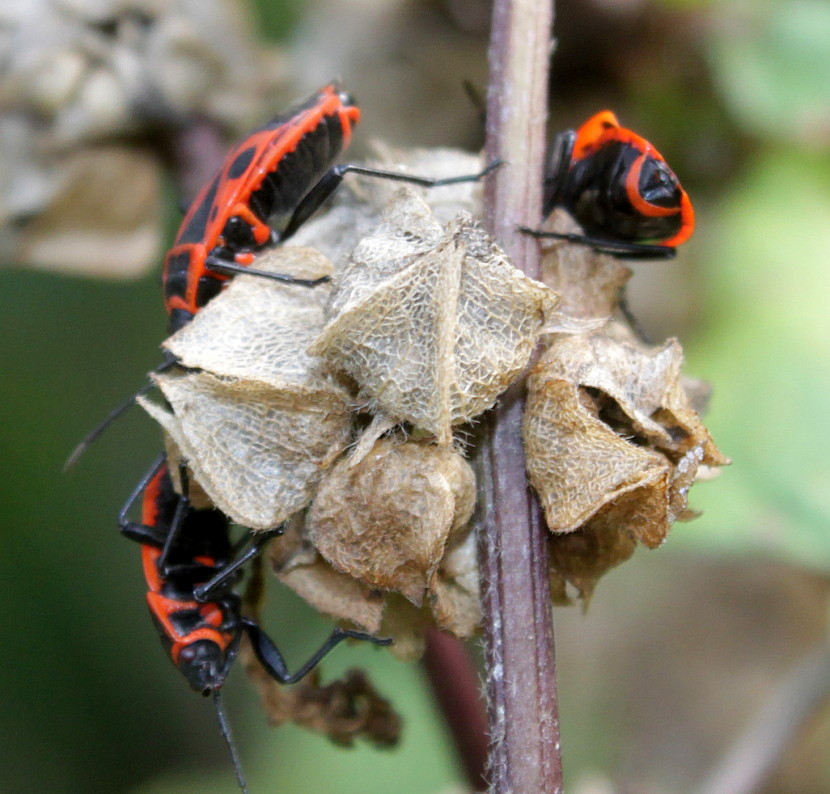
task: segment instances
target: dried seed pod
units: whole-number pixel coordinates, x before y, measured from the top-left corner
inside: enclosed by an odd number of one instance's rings
[[[474,503],[474,479],[471,468],[460,455],[450,449],[427,444],[380,439],[361,462],[351,468],[346,458],[337,463],[323,480],[308,516],[307,529],[309,537],[323,557],[336,568],[374,589],[397,591],[417,606],[421,606],[449,545],[469,521]]]
[[[193,321],[165,344],[184,364],[199,371],[165,373],[155,378],[173,413],[147,403],[142,403],[174,439],[199,483],[216,506],[241,525],[257,530],[274,527],[308,504],[323,470],[332,463],[348,442],[351,424],[349,393],[321,370],[319,361],[305,354],[306,343],[321,329],[325,286],[313,289],[245,276],[238,278],[197,315]],[[295,248],[275,251],[257,261],[259,267],[311,279],[324,274],[331,265],[316,252]]]
[[[721,466],[729,461],[719,452],[685,394],[679,372],[683,352],[675,340],[653,350],[615,337],[613,332],[587,335],[555,335],[529,380],[529,398],[523,426],[530,478],[543,504],[549,528],[556,533],[578,532],[579,536],[553,542],[556,569],[587,597],[600,573],[631,555],[638,540],[651,547],[659,546],[675,519],[687,517],[686,498],[700,465]]]
[[[486,234],[467,216],[461,215],[445,228],[435,220],[427,206],[410,189],[401,189],[387,210],[379,230],[359,243],[332,293],[327,326],[308,350],[326,358],[333,368],[346,372],[356,381],[370,410],[384,413],[434,434],[441,445],[452,441],[452,426],[465,422],[487,409],[527,364],[539,331],[556,304],[556,294],[514,268]]]

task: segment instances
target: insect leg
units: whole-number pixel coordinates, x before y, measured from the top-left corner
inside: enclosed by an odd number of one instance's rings
[[[377,645],[389,645],[393,640],[386,638],[378,638],[366,633],[335,628],[320,648],[294,673],[290,673],[281,653],[275,644],[252,619],[243,617],[242,622],[258,660],[273,678],[282,684],[294,684],[310,672],[330,651],[346,638],[351,638],[370,642]]]

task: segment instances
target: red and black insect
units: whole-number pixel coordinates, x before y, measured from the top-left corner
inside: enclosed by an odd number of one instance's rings
[[[255,130],[230,150],[223,164],[213,178],[202,190],[187,211],[173,245],[165,257],[163,276],[165,306],[171,318],[171,330],[175,330],[186,322],[219,291],[227,277],[250,267],[257,252],[289,236],[320,204],[310,209],[303,203],[312,188],[321,181],[350,140],[353,127],[360,119],[360,110],[349,95],[330,84]],[[323,280],[307,281],[266,273],[269,277],[311,286]],[[273,230],[272,223],[288,222],[281,232]]]
[[[223,281],[237,273],[250,273],[310,287],[328,279],[305,280],[250,269],[257,253],[290,237],[338,187],[347,172],[432,187],[480,179],[484,173],[444,179],[433,179],[346,164],[332,165],[350,142],[353,126],[359,121],[360,111],[352,97],[332,83],[256,130],[231,150],[220,170],[196,198],[186,215],[173,245],[166,256],[163,277],[165,304],[171,319],[171,332],[182,326],[221,289]]]
[[[548,171],[544,184],[543,212],[546,216],[558,205],[568,210],[585,230],[585,235],[564,235],[527,230],[539,237],[556,237],[585,243],[618,256],[666,258],[674,256],[676,246],[688,240],[694,229],[694,213],[691,201],[665,160],[650,142],[620,125],[615,115],[607,109],[591,117],[577,130],[568,130],[558,134],[553,143]]]
[[[433,187],[479,180],[499,164],[493,163],[478,174],[439,179],[397,173],[349,164],[332,165],[350,141],[353,126],[359,121],[360,111],[352,97],[333,82],[256,130],[231,149],[222,166],[187,211],[173,245],[165,257],[163,273],[164,296],[171,334],[183,326],[220,291],[225,281],[238,272],[311,287],[329,279],[304,280],[251,268],[257,253],[290,237],[334,192],[348,172]],[[70,468],[85,450],[113,421],[134,404],[134,397],[151,389],[149,384],[117,407],[77,445],[64,466]],[[160,372],[177,363],[170,357],[154,371]]]
[[[227,741],[243,792],[245,786],[219,696],[237,654],[243,631],[247,635],[260,662],[271,677],[282,684],[293,684],[310,672],[325,655],[344,639],[351,638],[387,646],[391,641],[359,632],[336,628],[319,649],[294,673],[289,672],[281,652],[255,621],[242,614],[240,597],[234,592],[243,565],[261,551],[265,542],[280,530],[258,534],[244,554],[235,557],[236,548],[231,544],[228,519],[217,509],[192,509],[187,498],[176,493],[166,462],[161,458],[135,488],[119,515],[121,533],[141,544],[143,567],[148,588],[147,603],[167,654],[194,690],[205,695],[213,695],[223,735]],[[127,514],[140,496],[142,501],[141,522],[130,521]],[[186,488],[185,472],[182,468],[182,484]]]

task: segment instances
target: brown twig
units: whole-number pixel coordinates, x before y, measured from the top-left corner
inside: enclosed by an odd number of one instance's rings
[[[478,512],[480,530],[488,704],[491,746],[488,770],[492,794],[520,793],[558,794],[562,789],[553,635],[548,575],[547,532],[539,505],[527,482],[521,436],[524,384],[519,382],[506,393],[488,422],[486,442],[477,459],[481,489]],[[517,232],[518,227],[539,225],[541,205],[541,178],[544,156],[548,65],[553,8],[551,0],[499,0],[494,4],[490,56],[490,81],[488,93],[487,156],[506,162],[488,183],[486,197],[487,226],[520,269],[533,278],[539,276],[539,254],[537,242]]]
[[[171,139],[166,140],[166,148],[161,152],[169,163],[176,180],[179,192],[185,203],[189,203],[203,186],[207,184],[221,164],[227,149],[227,142],[218,124],[202,119],[195,119],[178,129]]]
[[[461,762],[470,785],[478,792],[486,787],[485,770],[487,755],[487,728],[486,719],[479,691],[477,669],[463,641],[449,634],[431,628],[427,633],[426,651],[423,662],[434,696],[450,730]]]

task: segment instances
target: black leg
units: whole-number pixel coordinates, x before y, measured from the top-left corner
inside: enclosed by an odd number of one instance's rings
[[[479,181],[504,163],[500,160],[495,160],[481,171],[477,173],[444,178],[433,178],[382,170],[349,164],[338,166],[331,170],[337,170],[343,175],[350,172],[366,176],[414,184],[424,187],[430,188],[462,183]]]
[[[165,461],[166,453],[161,453],[155,460],[150,468],[145,474],[130,494],[127,500],[119,511],[118,518],[119,527],[122,533],[129,535],[127,529],[132,526],[136,526],[140,527],[144,525],[134,523],[128,520],[127,515],[146,488],[149,483],[159,470]]]
[[[252,275],[266,278],[284,283],[292,284],[309,287],[313,287],[331,280],[331,276],[325,276],[315,279],[302,279],[283,274],[264,271],[241,265],[231,260],[227,260],[211,255],[206,258],[205,264],[208,270],[223,275]]]
[[[118,520],[120,532],[126,537],[143,545],[151,545],[163,550],[169,546],[170,537],[182,522],[183,517],[176,513],[170,528],[150,526],[128,519],[128,514],[164,461],[167,456],[163,452],[132,492],[119,513]],[[167,580],[185,577],[191,580],[197,580],[202,576],[209,576],[215,573],[215,569],[196,562],[171,565],[165,562],[159,568]]]
[[[342,182],[345,172],[345,166],[335,166],[327,172],[322,177],[296,207],[284,228],[279,234],[279,240],[283,241],[291,237],[316,211],[336,190]]]
[[[347,173],[353,173],[365,176],[409,183],[429,188],[461,183],[478,181],[503,163],[497,160],[478,173],[446,178],[432,178],[394,172],[348,164],[335,166],[326,173],[302,200],[292,215],[280,236],[280,240],[285,240],[292,236],[335,191],[339,186]]]
[[[281,653],[275,644],[260,628],[257,623],[249,618],[243,618],[242,621],[256,655],[259,661],[270,675],[281,684],[294,684],[310,672],[330,651],[346,638],[351,638],[370,642],[377,645],[389,645],[392,641],[386,638],[377,638],[365,633],[336,628],[322,646],[294,673],[289,672]]]
[[[225,587],[230,579],[235,576],[242,567],[261,552],[266,542],[276,536],[281,535],[285,532],[281,526],[272,530],[258,533],[255,538],[251,532],[251,545],[246,552],[238,557],[211,579],[195,588],[193,592],[195,600],[202,602],[210,601],[217,591]]]
[[[173,548],[179,537],[187,512],[190,508],[190,501],[188,496],[189,484],[185,465],[180,462],[179,467],[181,490],[167,536],[156,564],[159,571],[165,578],[169,578],[170,568],[168,561]]]
[[[649,259],[670,259],[675,257],[676,251],[675,247],[653,244],[642,244],[602,239],[583,235],[567,233],[548,232],[521,226],[519,230],[534,237],[544,239],[558,239],[591,247],[601,253],[605,253],[618,258]]]

